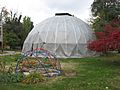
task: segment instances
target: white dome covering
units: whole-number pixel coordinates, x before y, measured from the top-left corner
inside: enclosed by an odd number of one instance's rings
[[[81,20],[73,16],[65,15],[59,15],[52,17],[45,20],[40,23],[34,27],[28,35],[24,43],[23,47],[22,52],[25,52],[33,49],[40,48],[43,42],[47,43],[42,47],[56,54],[57,57],[62,57],[62,58],[66,57],[71,58],[77,58],[92,55],[92,52],[87,49],[87,42],[94,39],[93,31],[92,30],[89,25],[84,22]]]

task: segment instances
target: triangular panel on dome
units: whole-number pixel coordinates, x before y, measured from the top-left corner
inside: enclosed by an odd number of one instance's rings
[[[61,45],[59,45],[55,52],[57,53],[55,54],[59,57],[65,58],[63,57],[68,57],[64,50],[63,49]]]
[[[76,44],[61,44],[62,49],[63,47],[64,53],[67,55],[65,56],[71,57],[71,53],[76,46]]]

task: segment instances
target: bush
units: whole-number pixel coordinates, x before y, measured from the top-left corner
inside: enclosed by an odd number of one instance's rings
[[[0,82],[7,83],[12,83],[21,82],[24,78],[24,74],[22,73],[16,73],[18,74],[14,73],[14,69],[12,65],[7,68],[6,69],[7,64],[6,66],[5,62],[0,61]]]
[[[41,82],[45,80],[41,74],[36,72],[33,72],[31,73],[25,77],[25,78],[22,82],[26,84],[33,84]]]
[[[23,80],[24,76],[22,73],[14,74],[16,73],[0,73],[0,82],[7,83],[14,83],[21,82]]]
[[[107,53],[109,51],[116,51],[120,52],[120,20],[116,20],[118,21],[114,21],[110,23],[105,25],[104,27],[104,31],[102,32],[95,32],[96,35],[98,39],[94,41],[89,42],[88,44],[88,48],[93,51]]]

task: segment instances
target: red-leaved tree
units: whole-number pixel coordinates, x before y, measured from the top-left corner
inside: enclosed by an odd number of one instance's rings
[[[88,44],[88,48],[93,51],[106,53],[108,51],[116,51],[120,52],[120,18],[119,20],[115,20],[110,23],[105,25],[104,27],[104,31],[102,32],[95,32],[95,34],[97,38],[97,40],[89,42]]]

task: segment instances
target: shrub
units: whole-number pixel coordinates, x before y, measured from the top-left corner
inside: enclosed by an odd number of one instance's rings
[[[88,48],[93,51],[107,53],[107,51],[116,51],[120,52],[120,20],[116,20],[118,21],[114,21],[110,23],[105,25],[104,27],[104,31],[102,32],[95,32],[95,36],[96,35],[98,39],[94,41],[89,42],[88,44]]]
[[[14,69],[12,65],[10,67],[6,68],[7,64],[6,66],[5,62],[0,62],[0,82],[7,83],[12,83],[21,82],[24,78],[24,77],[23,73],[16,73],[18,74],[14,73]]]
[[[26,84],[33,84],[38,83],[44,81],[44,80],[43,76],[39,73],[35,72],[33,72],[31,73],[25,77],[25,78],[22,82]]]
[[[14,83],[21,82],[23,80],[24,76],[22,73],[14,74],[16,73],[0,73],[0,82],[7,83]]]

